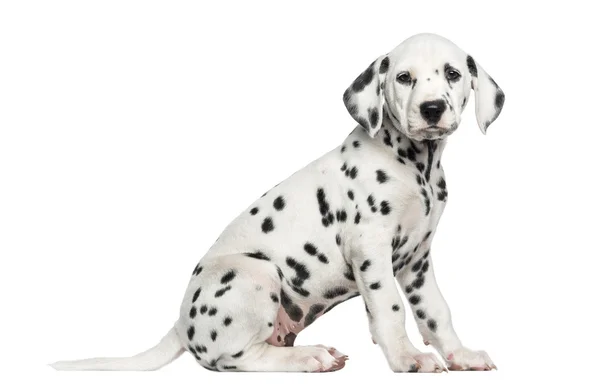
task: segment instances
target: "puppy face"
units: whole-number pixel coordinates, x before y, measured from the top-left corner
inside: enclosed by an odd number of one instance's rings
[[[380,57],[365,70],[344,93],[344,101],[350,113],[369,133],[373,137],[379,129],[384,115],[388,116],[396,128],[410,138],[419,141],[441,139],[449,135],[457,129],[471,89],[475,89],[477,118],[481,129],[484,133],[489,125],[499,114],[504,102],[504,95],[498,86],[475,62],[472,57],[466,54],[451,42],[439,36],[430,34],[421,34],[409,38],[389,53]]]
[[[443,138],[456,130],[460,122],[460,115],[466,103],[470,89],[470,78],[465,55],[441,39],[421,36],[422,38],[411,40],[390,54],[391,65],[383,87],[385,100],[384,107],[390,118],[403,133],[414,140],[433,139]]]

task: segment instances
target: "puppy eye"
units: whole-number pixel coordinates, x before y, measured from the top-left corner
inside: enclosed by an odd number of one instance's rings
[[[406,84],[410,84],[411,82],[411,77],[409,73],[407,72],[402,72],[397,75],[396,79],[399,83]]]
[[[457,70],[453,69],[450,69],[446,70],[446,78],[451,81],[455,81],[459,79],[461,76],[461,75]]]

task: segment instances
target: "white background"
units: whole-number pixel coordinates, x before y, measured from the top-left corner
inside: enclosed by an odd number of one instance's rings
[[[269,383],[343,380],[423,382],[517,382],[533,379],[595,376],[598,339],[598,194],[599,86],[597,14],[583,2],[534,2],[389,1],[299,2],[51,1],[1,1],[0,6],[0,348],[3,382],[23,382],[31,377],[45,383],[90,383],[258,382]],[[449,38],[475,58],[507,93],[504,111],[484,137],[475,124],[473,99],[468,104],[461,127],[450,139],[443,159],[449,188],[449,202],[434,242],[434,259],[439,284],[452,309],[455,326],[465,345],[487,351],[500,369],[496,372],[457,372],[441,375],[400,375],[391,373],[379,348],[371,343],[362,302],[358,298],[339,306],[300,335],[296,344],[330,343],[352,357],[344,370],[333,374],[217,374],[200,368],[189,354],[154,373],[57,373],[46,365],[54,360],[135,354],[155,344],[174,323],[191,270],[227,224],[266,190],[340,143],[355,125],[341,102],[343,91],[368,64],[409,36],[430,31]],[[425,351],[411,317],[406,324],[414,343]]]

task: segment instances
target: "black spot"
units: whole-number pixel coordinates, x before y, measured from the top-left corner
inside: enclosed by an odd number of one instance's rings
[[[232,322],[232,318],[230,317],[225,317],[223,320],[223,325],[225,326],[229,326]]]
[[[360,267],[361,272],[365,272],[370,266],[371,265],[371,261],[369,260],[365,260]]]
[[[341,153],[345,152],[346,148],[346,146],[342,146],[341,149]]]
[[[275,303],[279,303],[279,299],[277,295],[278,294],[272,293],[270,293],[271,300]]]
[[[400,255],[401,254],[395,253],[392,256],[392,263],[394,263],[399,259]]]
[[[200,308],[200,314],[204,315],[208,310],[208,307],[206,305],[202,305]]]
[[[207,353],[207,347],[203,345],[198,345],[195,347],[195,351],[198,353]]]
[[[419,277],[412,282],[412,287],[415,287],[413,288],[418,289],[422,287],[424,283],[424,279],[423,277]]]
[[[241,351],[240,351],[232,355],[232,358],[239,358],[243,356],[244,352],[243,350]]]
[[[283,345],[287,347],[289,346],[293,346],[295,340],[297,335],[295,333],[291,332],[284,337],[284,341]]]
[[[188,350],[194,355],[195,359],[200,360],[201,360],[200,356],[199,356],[194,348],[191,344],[188,344]]]
[[[197,264],[194,270],[192,274],[196,276],[200,274],[203,269],[203,267],[198,264],[198,266]]]
[[[293,303],[288,295],[282,290],[280,296],[282,305],[290,318],[294,321],[301,321],[303,314],[303,312],[299,306]]]
[[[193,325],[188,328],[187,333],[188,339],[191,341],[193,338],[195,333],[195,329]]]
[[[194,303],[198,298],[201,292],[201,288],[198,288],[195,292],[192,299],[192,303]]]
[[[380,282],[376,282],[369,285],[370,289],[375,290],[377,290],[381,288],[381,286]]]
[[[379,183],[383,183],[387,182],[389,178],[386,173],[382,170],[377,170],[376,173],[376,178]]]
[[[285,206],[285,201],[283,197],[281,196],[280,196],[276,198],[273,203],[274,208],[278,211],[281,211]]]
[[[192,306],[191,310],[190,308],[190,312],[189,314],[190,318],[194,319],[197,313],[197,310],[195,306]]]
[[[379,73],[382,74],[386,73],[389,67],[389,59],[387,56],[381,61],[379,69]]]
[[[347,169],[347,164],[344,162],[340,169],[342,171],[346,171]]]
[[[420,261],[419,259],[413,266],[411,270],[416,273],[417,272],[420,270],[422,263],[421,259]]]
[[[354,194],[352,190],[349,190],[347,193],[349,198],[352,200],[354,200]]]
[[[277,272],[280,280],[282,280],[284,276],[284,275],[280,267],[278,266],[276,266]]]
[[[290,268],[294,269],[298,278],[304,280],[308,279],[310,277],[310,273],[305,265],[288,256],[286,259],[286,263]]]
[[[408,148],[406,152],[406,156],[409,160],[414,161],[416,160],[416,155],[415,150],[411,147],[409,148]]]
[[[224,365],[223,364],[222,369],[228,370],[232,370],[237,369],[237,366],[231,365]]]
[[[210,336],[213,342],[216,341],[217,336],[217,332],[216,330],[212,330],[210,333]]]
[[[356,178],[358,173],[358,169],[355,167],[353,167],[350,171],[350,177],[351,179],[355,179]]]
[[[403,149],[402,148],[398,148],[397,153],[399,157],[407,157],[407,152]]]
[[[425,235],[423,239],[423,242],[425,242],[430,236],[432,232],[433,231],[428,231]]]
[[[379,113],[377,109],[375,108],[371,108],[373,109],[369,109],[369,120],[371,127],[376,127],[378,122],[379,122]]]
[[[230,285],[227,285],[227,286],[223,288],[216,291],[215,294],[215,298],[223,296],[226,292],[232,288]]]
[[[413,292],[413,288],[412,286],[408,286],[405,288],[405,292],[408,294],[412,293]]]
[[[410,141],[410,146],[417,154],[421,153],[421,151],[417,145],[416,145],[414,141]]]
[[[304,322],[305,327],[306,327],[313,323],[316,318],[316,316],[326,307],[322,304],[315,304],[310,307],[305,319],[305,324]]]
[[[391,140],[391,136],[388,130],[386,130],[388,129],[384,130],[384,138],[383,140],[384,144],[388,146],[393,148],[393,144]]]
[[[350,265],[348,264],[346,264],[346,270],[344,273],[344,275],[348,280],[355,281],[355,279],[353,271]]]
[[[341,238],[340,234],[336,234],[335,241],[336,239],[336,243],[338,246],[341,245]]]
[[[330,289],[329,289],[324,293],[323,297],[327,299],[332,299],[336,297],[344,295],[348,293],[348,289],[344,287],[335,287]]]
[[[377,212],[377,207],[373,206],[372,205],[371,210],[373,213]]]
[[[421,271],[424,273],[428,271],[429,266],[429,262],[427,261],[425,261],[422,266]],[[425,255],[424,258],[426,257]]]
[[[210,363],[209,363],[211,367],[215,367],[217,362],[216,358],[215,360],[214,358],[213,361],[212,359]]]
[[[420,309],[419,308],[416,312],[417,317],[420,319],[425,319],[426,317],[426,315],[424,311]]]
[[[374,68],[374,61],[370,66],[357,77],[351,86],[352,91],[357,93],[362,91],[366,86],[370,84],[373,79],[374,73],[373,66]]]
[[[212,316],[216,315],[217,311],[217,308],[213,307],[208,311],[208,315],[211,316]]]
[[[251,215],[256,215],[259,211],[259,209],[255,207],[251,209],[250,212]]]
[[[311,243],[309,243],[307,242],[304,246],[304,250],[309,254],[314,256],[315,255],[316,255],[318,251],[316,247]]]
[[[303,296],[306,297],[310,296],[310,292],[299,286],[293,285],[291,287],[294,291]]]
[[[355,224],[359,224],[361,219],[361,215],[360,212],[357,212],[355,216],[354,222]]]
[[[419,162],[417,162],[416,166],[419,171],[422,172],[425,170],[425,165],[423,163]]]
[[[221,284],[226,284],[230,282],[235,278],[236,274],[235,270],[230,270],[224,274],[220,280]]]
[[[496,94],[495,101],[495,106],[497,111],[501,110],[503,106],[505,101],[505,97],[504,93],[500,90],[498,90]]]
[[[263,222],[261,226],[262,231],[265,233],[271,232],[274,228],[274,226],[273,221],[271,217],[266,217]]]
[[[340,210],[336,211],[336,218],[338,222],[345,222],[347,218],[347,214],[345,210]]]
[[[272,322],[268,322],[267,326],[268,324],[268,327],[272,327],[273,325],[273,323]]]
[[[442,189],[446,189],[446,183],[444,178],[443,177],[439,177],[441,178],[438,180],[437,186]]]
[[[400,310],[400,306],[397,304],[395,304],[392,306],[392,310],[396,312]]]
[[[427,321],[427,325],[429,329],[433,332],[436,332],[437,328],[437,323],[434,319],[430,319]]]
[[[368,204],[371,206],[375,205],[374,204],[374,197],[371,195],[369,195],[367,199]]]
[[[421,301],[421,297],[417,295],[413,295],[409,297],[409,302],[414,305],[416,305]]]
[[[384,200],[380,204],[381,215],[388,215],[391,211],[391,209],[389,205],[389,202]]]
[[[472,77],[477,77],[478,75],[477,67],[475,63],[473,58],[469,55],[466,60],[468,69]]]
[[[330,263],[329,262],[328,258],[323,254],[322,253],[318,255],[318,260],[323,263],[326,264]]]
[[[332,212],[329,212],[327,216],[327,219],[329,223],[333,223],[334,217]]]
[[[259,251],[255,252],[249,252],[245,253],[246,256],[261,260],[270,261],[270,258],[263,253]]]

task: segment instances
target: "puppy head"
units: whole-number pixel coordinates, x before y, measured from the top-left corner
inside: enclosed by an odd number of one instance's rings
[[[468,101],[470,90],[474,89],[476,106],[476,116],[481,131],[485,134],[488,127],[498,116],[504,103],[504,94],[491,77],[468,55],[447,39],[433,34],[418,34],[406,40],[389,53],[381,56],[359,75],[345,92],[343,100],[351,116],[373,137],[380,129],[384,114],[387,115],[396,128],[411,139],[419,141],[441,139],[455,131],[460,123],[461,114]]]

